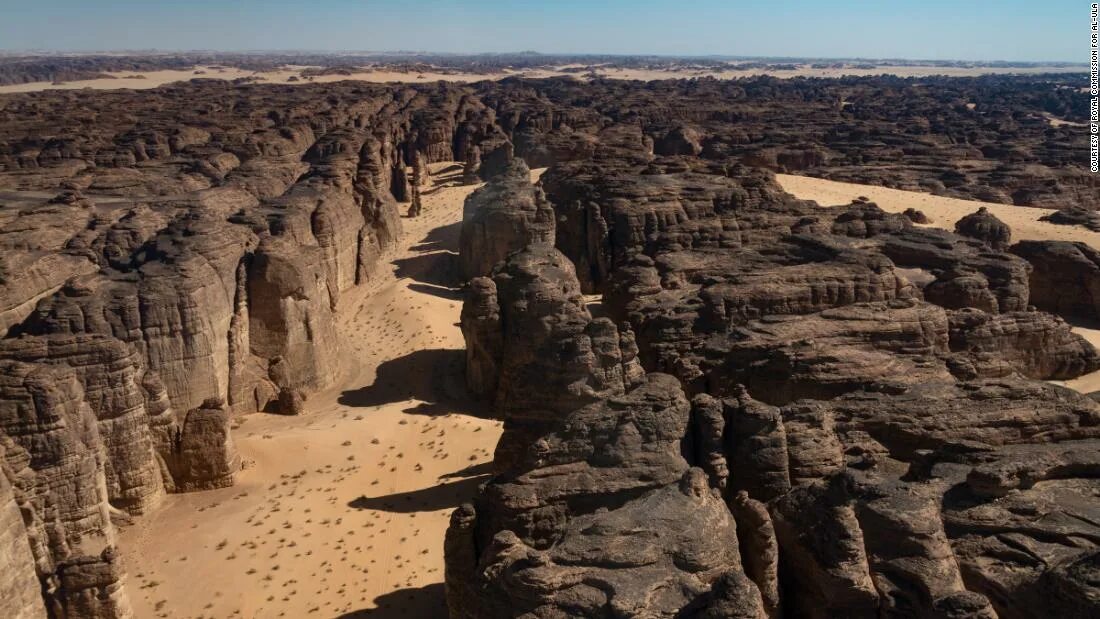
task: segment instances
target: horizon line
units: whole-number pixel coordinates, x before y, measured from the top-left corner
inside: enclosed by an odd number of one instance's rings
[[[16,55],[21,54],[42,56],[127,54],[138,55],[193,54],[197,53],[216,54],[266,55],[305,53],[317,55],[365,55],[483,57],[504,56],[592,57],[643,58],[734,60],[810,61],[881,61],[896,62],[1014,64],[1089,66],[1087,61],[1046,59],[1036,60],[974,59],[957,58],[945,59],[866,56],[785,56],[751,55],[720,53],[702,54],[595,52],[544,52],[533,50],[498,52],[483,51],[477,52],[461,52],[414,50],[391,50],[315,49],[303,48],[281,49],[212,49],[208,48],[176,49],[145,48],[133,49],[75,49],[69,50],[42,48],[0,48],[0,55]]]

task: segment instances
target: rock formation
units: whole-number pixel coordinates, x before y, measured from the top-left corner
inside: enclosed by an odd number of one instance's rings
[[[24,523],[4,520],[12,564],[25,566],[0,584],[12,597],[11,615],[116,618],[130,615],[107,512],[112,508],[137,516],[154,508],[166,493],[230,486],[240,464],[229,432],[231,415],[261,410],[300,414],[307,398],[338,378],[335,312],[345,290],[368,281],[401,232],[396,199],[407,197],[403,153],[414,153],[418,193],[430,161],[454,159],[456,134],[469,135],[468,142],[501,140],[484,105],[464,101],[457,89],[404,94],[381,86],[351,97],[347,87],[332,87],[326,110],[312,109],[312,97],[203,82],[154,92],[61,93],[55,103],[79,107],[95,117],[94,130],[79,129],[35,106],[1,113],[43,118],[40,129],[0,136],[0,185],[6,192],[0,232],[0,361],[12,382],[0,399],[11,403],[0,437],[11,440],[0,493],[6,515],[18,508]],[[67,414],[68,434],[56,434],[55,424]],[[44,420],[28,426],[25,417],[36,409]],[[58,387],[46,386],[56,373]]]
[[[1006,250],[1011,244],[1011,231],[1009,227],[997,218],[984,207],[975,212],[961,218],[955,225],[955,233],[977,239],[986,243],[995,250]]]
[[[627,133],[612,136],[593,159],[556,165],[543,178],[547,199],[557,215],[556,247],[515,234],[470,236],[461,251],[482,264],[472,275],[462,319],[470,389],[493,402],[506,427],[494,457],[494,475],[474,503],[455,510],[447,539],[447,594],[452,616],[949,617],[1040,617],[1044,598],[1066,616],[1086,616],[1098,608],[1096,586],[1088,580],[1095,545],[1074,545],[1068,535],[1084,535],[1098,514],[1092,455],[1100,442],[1100,408],[1092,398],[1038,381],[1073,378],[1100,369],[1100,355],[1061,318],[1035,309],[1043,276],[1056,272],[1023,243],[1006,253],[1011,231],[980,213],[964,220],[957,233],[915,227],[907,216],[889,215],[868,201],[827,209],[783,195],[768,174],[734,165],[721,167],[687,156],[639,155]],[[662,520],[670,506],[707,532],[690,543],[719,540],[737,556],[695,545],[692,564],[713,578],[664,557],[687,551],[678,524]],[[527,196],[496,195],[491,205],[509,216],[506,231],[526,231]],[[1066,524],[1028,528],[1025,505],[1051,505]],[[592,318],[581,294],[600,290],[608,318]],[[653,571],[661,572],[666,594],[656,595]],[[504,236],[512,244],[491,254],[492,242]],[[626,528],[641,538],[620,540]]]
[[[40,606],[31,610],[26,580],[12,585],[21,587],[11,599],[11,612],[37,616],[86,617],[132,617],[129,601],[122,587],[125,576],[116,559],[114,530],[109,515],[104,446],[96,420],[75,371],[66,367],[3,360],[0,364],[0,435],[4,460],[2,468],[22,521],[12,525],[32,555]],[[26,554],[15,556],[26,564]],[[5,565],[5,572],[18,567]],[[5,612],[10,599],[5,598]]]
[[[1100,251],[1086,244],[1060,241],[1022,241],[1010,248],[1013,253],[1026,259],[1033,268],[1030,278],[1030,284],[1034,298],[1033,303],[1041,309],[1062,315],[1090,320],[1100,320]]]
[[[467,201],[460,238],[468,387],[506,420],[491,479],[473,503],[455,511],[446,541],[448,602],[453,616],[880,617],[1022,618],[1097,614],[1097,400],[1039,381],[1072,379],[1100,368],[1098,355],[1062,318],[1100,319],[1100,255],[1085,244],[1012,241],[1009,228],[983,211],[964,217],[955,232],[928,228],[921,214],[889,215],[867,200],[827,207],[793,199],[773,181],[777,170],[957,197],[1069,210],[1094,208],[1099,185],[1079,160],[1087,138],[1070,126],[1050,126],[1043,113],[1081,120],[1088,102],[1069,76],[991,76],[980,78],[626,81],[511,78],[474,84],[375,85],[350,82],[285,86],[198,81],[143,91],[63,91],[6,95],[0,101],[0,537],[2,609],[7,617],[130,617],[109,512],[145,513],[166,494],[231,484],[238,462],[228,428],[232,415],[261,410],[297,414],[337,377],[335,317],[348,290],[369,281],[400,234],[399,202],[417,216],[429,164],[462,159],[464,183],[488,182]],[[57,65],[79,72],[123,60]],[[552,168],[532,186],[528,166]],[[599,310],[590,310],[587,294],[603,295]]]
[[[605,319],[593,319],[581,301],[577,278],[569,261],[548,243],[537,243],[513,254],[489,278],[474,279],[463,317],[464,333],[472,350],[471,382],[489,391],[505,419],[505,432],[493,457],[496,476],[475,504],[455,510],[447,539],[448,601],[453,617],[485,617],[568,613],[575,616],[665,616],[708,598],[712,584],[720,577],[740,586],[732,601],[746,617],[764,617],[760,593],[742,571],[735,521],[700,469],[689,469],[678,447],[688,424],[689,405],[675,379],[662,374],[645,375],[638,364],[632,336]],[[711,535],[697,536],[698,526],[705,526]]]
[[[476,184],[479,180],[479,170],[481,163],[481,155],[479,147],[475,145],[470,145],[467,149],[464,159],[463,174],[463,184]]]
[[[465,204],[460,239],[460,261],[463,274],[467,279],[489,275],[496,264],[513,252],[535,243],[553,242],[555,227],[555,216],[541,189],[531,184],[529,168],[519,159],[514,159],[501,174],[469,196]]]

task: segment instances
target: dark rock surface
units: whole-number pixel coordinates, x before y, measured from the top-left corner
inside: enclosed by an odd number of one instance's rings
[[[1034,267],[1030,277],[1031,287],[1034,292],[1034,304],[1039,308],[1062,315],[1089,320],[1100,320],[1100,251],[1086,244],[1061,241],[1022,241],[1012,247],[1011,251],[1027,260]]]
[[[1082,206],[1071,206],[1056,211],[1048,215],[1044,215],[1040,220],[1059,225],[1080,226],[1096,232],[1100,232],[1100,212],[1095,211]]]
[[[1011,244],[1011,229],[1006,224],[990,213],[986,207],[982,207],[977,211],[965,216],[955,223],[955,233],[980,240],[996,250],[1006,250]]]
[[[553,243],[555,228],[555,213],[543,194],[542,190],[531,183],[529,169],[522,159],[515,158],[504,171],[483,187],[475,191],[466,201],[459,244],[461,265],[464,277],[470,279],[489,275],[495,265],[513,252],[520,250],[533,243]]]

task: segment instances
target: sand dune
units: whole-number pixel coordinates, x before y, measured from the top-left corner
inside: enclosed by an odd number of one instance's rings
[[[122,530],[121,538],[137,617],[338,617],[346,614],[391,617],[440,616],[443,602],[443,538],[451,510],[472,496],[485,477],[502,427],[464,399],[462,376],[463,340],[457,325],[461,305],[454,268],[463,200],[475,187],[455,185],[462,168],[438,163],[436,186],[424,192],[422,217],[405,220],[403,245],[390,270],[341,301],[339,320],[346,368],[339,387],[311,399],[308,414],[296,418],[259,414],[242,417],[233,435],[247,464],[236,486],[222,490],[173,496],[155,513]]]
[[[785,190],[799,198],[813,200],[823,205],[847,204],[859,196],[867,197],[888,212],[900,213],[909,208],[915,208],[925,213],[932,221],[930,225],[953,230],[956,220],[984,206],[1011,227],[1014,240],[1053,240],[1083,242],[1100,249],[1100,233],[1090,231],[1080,226],[1065,226],[1039,221],[1040,217],[1053,212],[1049,209],[1033,208],[947,198],[928,194],[800,176],[779,174],[776,178]],[[1083,393],[1100,391],[1100,371],[1071,381],[1052,381],[1075,389]],[[1082,325],[1074,325],[1075,331],[1100,348],[1100,325]]]

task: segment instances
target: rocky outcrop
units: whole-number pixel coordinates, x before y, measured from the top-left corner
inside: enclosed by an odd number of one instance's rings
[[[605,319],[593,319],[582,301],[579,284],[570,261],[545,241],[515,252],[493,270],[493,277],[474,279],[463,312],[463,331],[468,343],[468,382],[490,395],[506,424],[494,456],[495,476],[473,503],[454,512],[446,542],[448,607],[455,617],[501,617],[554,614],[591,617],[628,616],[676,616],[686,611],[734,612],[746,617],[766,617],[760,592],[741,567],[736,522],[702,470],[690,469],[679,450],[689,422],[689,403],[673,377],[641,372],[632,335]],[[697,526],[706,526],[712,535],[697,536]]]
[[[468,385],[506,420],[491,479],[472,504],[456,510],[447,540],[447,592],[453,616],[907,617],[1091,616],[1096,606],[1096,400],[1035,381],[1072,378],[1097,368],[1097,353],[1050,313],[1097,318],[1096,258],[1085,245],[1024,242],[1005,252],[1011,232],[986,212],[966,217],[955,232],[916,226],[920,214],[890,215],[867,200],[826,208],[785,195],[771,175],[781,170],[978,200],[1055,208],[1093,206],[1098,184],[1080,162],[1085,134],[1043,121],[1044,112],[1077,119],[1088,102],[1067,77],[996,76],[971,79],[699,80],[641,82],[509,79],[475,84],[238,86],[206,80],[147,91],[70,91],[9,96],[0,107],[0,365],[0,417],[5,460],[0,505],[0,551],[27,570],[28,556],[3,540],[24,539],[47,616],[128,617],[107,513],[111,504],[137,514],[165,493],[229,484],[236,462],[228,426],[232,414],[262,410],[297,414],[336,377],[334,316],[349,289],[370,281],[400,232],[399,201],[416,203],[429,163],[464,159],[464,182],[493,181],[470,199],[460,257],[471,280],[463,313]],[[18,613],[36,613],[26,577],[0,578]],[[553,166],[534,187],[524,166]],[[593,311],[584,293],[604,293]]]
[[[1081,376],[1100,370],[1100,353],[1082,337],[1072,332],[1070,326],[1060,318],[1043,312],[1013,312],[1001,314],[988,314],[979,310],[965,309],[949,312],[949,337],[951,350],[960,353],[952,370],[967,377],[986,376],[1006,376],[1015,372],[1034,379],[1055,380]]]
[[[912,228],[880,238],[882,252],[898,267],[913,269],[908,276],[916,282],[926,300],[949,309],[977,308],[990,313],[1021,311],[1028,309],[1032,296],[1029,280],[1031,267],[1028,262],[1006,253],[990,252],[984,243],[966,239],[942,230],[927,228]]]
[[[1043,446],[1021,445],[984,455],[982,463],[972,467],[961,466],[952,481],[958,481],[957,491],[943,509],[943,520],[951,536],[960,570],[969,588],[987,596],[1001,617],[1039,617],[1043,616],[1086,617],[1094,613],[1100,603],[1094,578],[1097,552],[1094,543],[1077,544],[1077,539],[1091,539],[1095,534],[1096,505],[1092,497],[1097,488],[1092,460],[1098,443],[1087,441]],[[1035,518],[1037,508],[1044,516]]]
[[[583,302],[573,266],[563,255],[548,244],[536,244],[514,254],[493,272],[492,284],[483,279],[474,281],[463,314],[464,335],[470,340],[469,348],[479,361],[473,367],[476,384],[496,384],[496,391],[490,395],[503,415],[536,415],[545,410],[564,412],[574,410],[607,394],[621,393],[639,381],[642,374],[631,333],[622,333],[607,319],[593,320]],[[573,363],[563,363],[564,358],[575,358]]]
[[[1083,243],[1075,243],[1060,241],[1021,241],[1012,247],[1011,251],[1029,262],[1033,268],[1030,280],[1034,304],[1041,309],[1060,315],[1095,320],[1100,319],[1100,251]]]
[[[514,159],[503,172],[468,197],[465,204],[459,245],[461,268],[466,279],[490,275],[494,266],[513,252],[520,250],[532,243],[552,243],[555,236],[555,219],[553,209],[547,201],[541,189],[531,184],[529,170],[522,160]]]
[[[1040,217],[1040,221],[1044,221],[1058,225],[1081,226],[1095,232],[1100,232],[1100,213],[1085,207],[1081,206],[1079,207],[1068,207]]]
[[[464,160],[463,173],[463,184],[475,184],[480,181],[479,175],[479,171],[481,164],[481,156],[480,149],[477,145],[472,145],[467,148]]]
[[[631,615],[866,617],[1032,617],[1031,602],[1047,586],[1087,607],[1094,588],[1084,584],[1091,541],[1075,554],[1060,540],[1056,552],[1070,562],[1049,569],[1031,557],[1045,554],[1050,533],[1019,526],[1007,542],[978,507],[1057,483],[1088,493],[1094,466],[1085,446],[1099,439],[1100,409],[1091,398],[1035,380],[1074,378],[1100,368],[1098,353],[1060,318],[1029,306],[1036,293],[1029,262],[1000,250],[1008,239],[991,226],[962,227],[979,238],[924,228],[865,201],[830,209],[800,203],[775,191],[766,175],[609,148],[591,161],[561,165],[544,175],[547,195],[558,214],[557,253],[537,244],[514,254],[471,285],[463,319],[470,364],[468,380],[493,397],[507,422],[495,456],[496,473],[475,504],[456,513],[448,539],[448,594],[453,614],[507,616],[507,610],[484,600],[503,600],[533,614],[567,613],[564,591],[581,605],[583,616],[608,616],[588,609],[622,597],[620,582],[592,575],[589,563],[568,563],[603,593],[582,589],[555,551],[582,533],[571,528],[578,520],[591,527],[584,535],[602,533],[588,513],[628,514],[641,497],[667,489],[674,471],[693,465],[735,522],[740,562],[690,602],[677,597],[677,611],[625,605]],[[611,372],[591,363],[588,342],[595,342],[581,290],[604,291],[604,308],[621,334],[631,331],[647,381],[623,394],[601,378],[618,375],[623,347],[606,346]],[[611,447],[593,461],[587,445],[624,415],[644,423],[632,458]],[[680,433],[682,464],[654,468],[651,412],[661,409],[664,437]],[[673,400],[639,407],[668,376],[693,397],[688,412]],[[1073,512],[1090,521],[1095,502],[1073,496]],[[1014,454],[1026,449],[1054,454],[1025,465]],[[574,274],[563,254],[588,265],[586,277]],[[647,590],[641,566],[629,565],[631,581]],[[1023,554],[997,557],[1015,547]]]
[[[171,407],[151,409],[146,405],[160,394],[146,392],[143,387],[144,369],[139,357],[132,348],[112,337],[83,335],[57,335],[0,340],[0,357],[31,363],[55,365],[71,368],[96,419],[106,458],[103,463],[109,500],[115,507],[136,515],[146,512],[157,505],[163,497],[166,483],[162,478],[165,459],[169,457],[173,448],[158,436],[172,433],[176,422]]]
[[[709,491],[701,472],[693,468],[678,482],[646,494],[617,509],[571,517],[560,534],[560,541],[547,548],[532,547],[509,529],[496,534],[482,552],[481,562],[471,567],[454,564],[456,536],[471,533],[466,511],[456,510],[449,533],[449,602],[453,617],[496,617],[568,615],[578,617],[643,616],[664,617],[680,616],[700,599],[710,610],[693,616],[766,617],[756,587],[739,569],[738,544],[732,517],[720,499]],[[462,566],[475,569],[472,585],[459,585]],[[709,535],[698,535],[699,527],[705,527]]]
[[[180,421],[170,457],[166,458],[167,467],[172,474],[175,490],[180,491],[209,489],[232,485],[234,476],[240,464],[229,430],[229,413],[222,402],[210,399],[200,407],[188,412]]]
[[[451,88],[409,98],[382,87],[344,99],[336,87],[325,111],[305,109],[227,85],[201,83],[180,91],[89,100],[87,110],[98,117],[94,131],[57,128],[58,141],[19,161],[1,146],[0,184],[15,202],[0,218],[0,321],[0,360],[49,371],[69,369],[79,385],[79,399],[99,429],[87,446],[98,462],[106,504],[136,516],[154,507],[164,494],[230,485],[240,464],[229,433],[231,415],[260,410],[301,414],[306,399],[338,378],[334,313],[345,290],[368,281],[400,233],[394,170],[404,171],[404,153],[414,153],[421,186],[426,180],[427,162],[451,159],[460,116],[468,144],[500,139],[487,115]],[[106,547],[62,554],[34,553],[49,610],[59,616],[121,617],[127,615],[119,567]],[[194,98],[237,102],[195,112]],[[77,510],[75,498],[60,497],[56,510]],[[28,190],[51,188],[66,187],[52,199]],[[27,524],[27,540],[44,537]],[[24,446],[38,462],[37,444]],[[143,118],[140,132],[132,125],[137,115]]]
[[[249,351],[267,370],[267,377],[275,394],[288,390],[316,391],[331,383],[338,372],[337,363],[339,352],[329,285],[325,278],[324,257],[319,249],[300,246],[283,237],[269,237],[256,249],[248,273],[248,333]]]
[[[995,250],[1005,251],[1011,244],[1011,228],[988,211],[987,207],[982,207],[977,211],[965,216],[955,223],[955,232],[960,235],[981,240]]]

